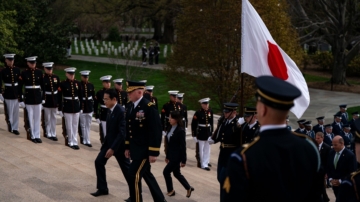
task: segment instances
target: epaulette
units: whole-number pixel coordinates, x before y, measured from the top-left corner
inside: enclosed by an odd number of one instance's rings
[[[293,134],[296,136],[311,140],[312,141],[313,141],[312,138],[306,135],[294,132],[293,130],[292,133]]]
[[[360,170],[353,172],[349,175],[351,175],[351,179],[352,181],[354,177],[360,173]]]
[[[127,103],[131,102],[131,100],[127,100],[129,101]]]
[[[240,154],[244,154],[246,150],[247,150],[257,142],[260,138],[258,135],[257,137],[255,137],[253,141],[250,143],[244,144],[242,145],[243,149],[241,150]]]
[[[154,102],[150,102],[147,104],[149,107],[156,104],[152,103]]]

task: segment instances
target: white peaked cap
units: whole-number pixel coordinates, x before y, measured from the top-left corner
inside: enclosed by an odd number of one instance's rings
[[[210,98],[204,98],[199,100],[200,103],[209,102],[210,100]]]

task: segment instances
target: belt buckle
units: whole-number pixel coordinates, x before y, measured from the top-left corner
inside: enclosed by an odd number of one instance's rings
[[[33,85],[34,90],[35,89],[35,85]]]

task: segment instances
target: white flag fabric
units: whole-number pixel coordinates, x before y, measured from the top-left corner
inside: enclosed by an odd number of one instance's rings
[[[270,75],[284,80],[296,86],[302,93],[302,95],[294,101],[295,106],[290,110],[295,114],[297,118],[300,118],[308,107],[310,102],[310,97],[307,85],[303,76],[296,64],[276,43],[261,18],[248,0],[242,0],[242,37],[241,41],[242,45],[241,50],[241,66],[242,72],[257,77],[264,75]]]

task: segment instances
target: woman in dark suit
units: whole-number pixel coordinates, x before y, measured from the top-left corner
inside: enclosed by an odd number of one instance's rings
[[[171,172],[173,172],[173,174],[179,181],[187,191],[186,197],[190,197],[192,192],[195,188],[191,187],[180,171],[180,167],[185,167],[187,158],[186,155],[186,139],[185,135],[186,135],[183,125],[182,117],[178,111],[174,111],[170,113],[169,120],[171,127],[168,128],[165,140],[167,144],[165,149],[166,157],[165,161],[167,164],[163,171],[163,173],[166,183],[168,193],[166,194],[169,196],[174,196],[175,192],[172,181]]]

